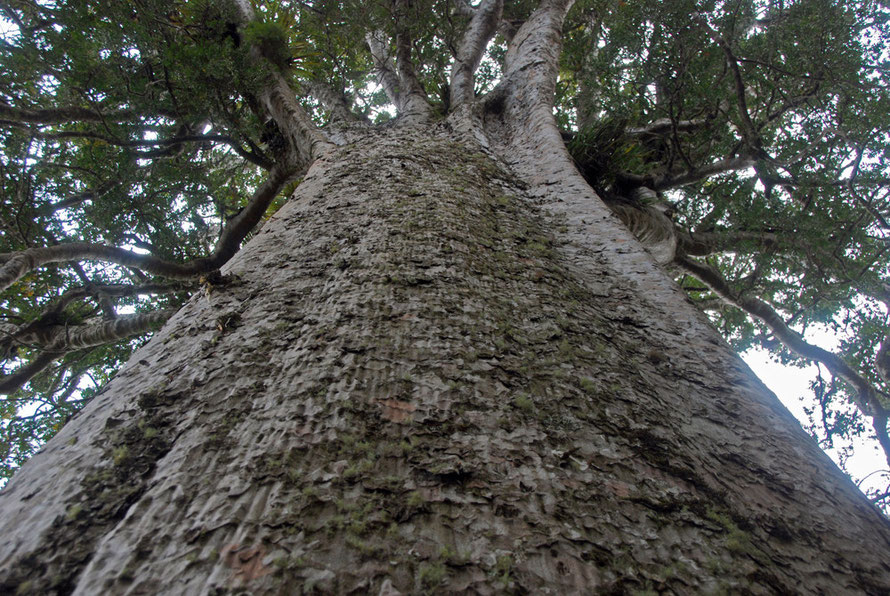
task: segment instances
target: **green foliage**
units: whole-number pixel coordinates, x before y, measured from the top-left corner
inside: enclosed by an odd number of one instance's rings
[[[578,166],[591,181],[596,181],[596,185],[601,191],[616,184],[616,176],[622,173],[645,173],[651,165],[650,153],[642,144],[626,136],[627,120],[605,117],[593,124],[578,131],[568,143],[568,148]]]

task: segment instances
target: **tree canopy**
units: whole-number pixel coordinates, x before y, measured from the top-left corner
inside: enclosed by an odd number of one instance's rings
[[[154,328],[196,291],[210,292],[223,281],[217,271],[294,189],[320,145],[353,128],[383,128],[411,118],[440,119],[478,98],[495,98],[509,43],[538,3],[452,0],[176,0],[1,0],[0,10],[0,253],[2,374],[2,476],[6,477],[81,408]],[[584,177],[740,351],[761,345],[789,364],[819,363],[810,431],[827,444],[861,435],[874,435],[889,456],[890,344],[888,333],[890,222],[890,96],[888,92],[890,11],[877,1],[781,0],[615,2],[578,0],[565,22],[554,109],[569,150]],[[831,351],[808,342],[807,330],[825,327],[839,339]]]

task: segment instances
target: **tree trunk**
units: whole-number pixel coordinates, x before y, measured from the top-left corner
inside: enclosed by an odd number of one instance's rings
[[[884,521],[602,205],[583,197],[571,174],[559,175],[558,159],[518,146],[507,132],[491,147],[442,125],[418,130],[396,128],[344,145],[315,163],[293,198],[226,267],[227,281],[192,299],[78,416],[23,468],[0,495],[0,593],[130,594],[503,592],[568,593],[662,591],[677,593],[886,593],[890,588],[890,530]],[[514,162],[508,167],[494,157],[498,150]]]

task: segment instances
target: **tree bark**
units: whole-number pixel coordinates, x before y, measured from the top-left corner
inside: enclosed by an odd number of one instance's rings
[[[302,593],[526,592],[559,594],[664,591],[678,593],[886,593],[890,588],[890,530],[887,523],[807,436],[608,210],[551,152],[542,161],[490,115],[491,143],[477,125],[393,128],[331,151],[316,161],[293,197],[225,268],[229,282],[192,299],[48,445],[21,469],[0,495],[0,593],[121,594]]]

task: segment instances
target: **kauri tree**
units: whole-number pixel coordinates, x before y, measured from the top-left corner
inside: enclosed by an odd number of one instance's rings
[[[888,301],[888,23],[890,11],[874,1],[605,2],[601,1],[330,0],[2,0],[0,89],[0,330],[4,476],[15,474],[0,495],[0,592],[24,594],[263,593],[885,593],[890,590],[890,526],[731,351],[766,346],[790,363],[818,362],[814,419],[824,441],[871,434],[888,454]],[[839,335],[833,352],[808,342],[804,333],[816,325]]]

